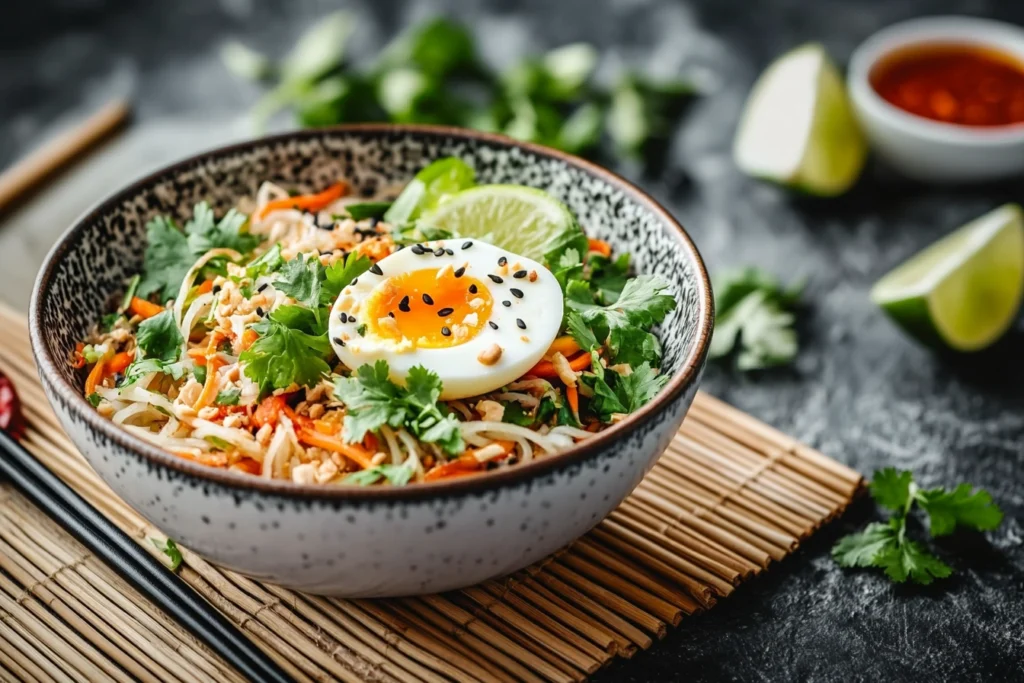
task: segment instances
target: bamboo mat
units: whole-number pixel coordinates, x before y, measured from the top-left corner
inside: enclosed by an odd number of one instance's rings
[[[229,618],[297,680],[390,681],[580,681],[617,658],[627,658],[650,646],[684,618],[704,611],[790,553],[820,526],[841,513],[863,484],[859,474],[702,392],[662,459],[627,501],[580,541],[548,559],[511,576],[452,593],[407,599],[345,600],[307,595],[260,583],[210,565],[184,548],[180,576]],[[24,680],[237,680],[236,674],[128,586],[9,487],[0,487],[0,678]],[[63,433],[44,398],[31,360],[24,317],[0,304],[0,369],[16,382],[30,425],[23,445],[158,558],[151,540],[165,537],[118,498],[99,480]]]

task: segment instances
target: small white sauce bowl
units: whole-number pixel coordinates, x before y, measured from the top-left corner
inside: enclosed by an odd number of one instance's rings
[[[849,68],[848,85],[854,109],[878,156],[906,176],[921,181],[950,183],[988,181],[1024,173],[1024,124],[985,128],[951,124],[924,118],[900,109],[882,98],[871,84],[872,69],[888,55],[896,51],[915,46],[960,44],[990,48],[1017,57],[1024,64],[1024,29],[997,21],[953,16],[917,19],[894,24],[872,35],[853,52]]]

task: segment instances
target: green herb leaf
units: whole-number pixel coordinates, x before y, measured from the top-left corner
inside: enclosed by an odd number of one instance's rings
[[[219,391],[214,402],[216,405],[227,406],[234,406],[239,404],[241,390],[233,389]]]
[[[908,471],[899,471],[894,468],[890,467],[876,472],[870,485],[871,494],[878,504],[891,510],[903,513],[907,510],[911,497],[912,473]]]
[[[121,303],[117,310],[117,314],[122,314],[129,309],[132,300],[136,294],[141,280],[141,276],[137,274],[130,279]]]
[[[413,469],[404,465],[382,464],[347,475],[342,481],[344,483],[365,486],[371,485],[383,479],[396,486],[406,486],[414,474]]]
[[[95,409],[103,399],[98,393],[95,392],[87,396],[87,400]]]
[[[146,358],[133,361],[126,369],[119,388],[130,386],[144,376],[155,372],[167,375],[176,380],[184,376],[185,368],[181,362],[169,362],[156,358]]]
[[[725,358],[736,352],[736,365],[741,370],[753,370],[786,364],[793,360],[798,350],[796,332],[791,328],[795,317],[786,309],[792,309],[798,300],[802,284],[786,289],[772,276],[755,269],[747,269],[716,280],[716,326],[709,354],[710,358]]]
[[[293,259],[286,261],[274,283],[275,288],[296,300],[301,304],[315,311],[319,308],[321,301],[321,284],[325,277],[325,270],[316,256],[311,254],[307,259],[300,254]]]
[[[534,417],[525,410],[520,403],[513,401],[501,401],[504,408],[502,422],[528,427],[534,425]]]
[[[386,212],[391,206],[393,202],[363,202],[361,203],[348,204],[344,208],[347,213],[353,220],[360,221],[372,218],[382,219]]]
[[[355,19],[349,12],[339,11],[325,17],[316,23],[300,37],[292,50],[283,61],[281,67],[282,81],[292,84],[311,82],[340,66],[343,58],[347,41],[355,29]]]
[[[113,330],[119,320],[125,317],[122,313],[111,313],[109,314],[104,314],[101,318],[100,328],[105,332],[109,332]]]
[[[350,252],[343,262],[340,258],[325,270],[325,281],[322,288],[321,305],[328,305],[333,303],[343,289],[351,284],[351,282],[369,269],[374,263],[367,257]]]
[[[436,403],[443,387],[437,375],[419,366],[411,368],[404,389],[389,380],[389,368],[386,361],[380,360],[373,365],[362,365],[350,378],[336,378],[334,386],[335,398],[345,404],[347,411],[344,422],[346,442],[361,442],[367,432],[375,432],[385,424],[397,429],[404,427],[422,441],[436,443],[448,453],[454,455],[460,453],[464,448],[458,421],[454,416],[444,414]]]
[[[151,542],[158,550],[169,558],[171,571],[175,571],[179,568],[183,561],[183,556],[173,540],[168,537],[165,541],[161,541],[155,538],[150,538]]]
[[[472,186],[475,180],[475,171],[459,158],[447,157],[433,162],[416,174],[413,180],[408,183],[384,215],[384,219],[393,225],[402,225],[408,223],[436,206],[442,198]]]
[[[142,321],[139,325],[136,336],[136,340],[139,347],[144,353],[146,358],[155,358],[163,361],[172,362],[179,360],[183,339],[172,313],[168,309],[157,315]]]
[[[974,490],[970,484],[963,483],[950,492],[942,488],[921,490],[917,493],[916,500],[929,516],[930,529],[932,536],[944,536],[952,533],[958,526],[979,531],[992,530],[999,526],[1003,518],[1003,513],[999,507],[995,505],[990,494],[983,490]]]
[[[880,555],[896,547],[898,542],[898,528],[889,523],[875,523],[868,524],[864,531],[845,536],[832,548],[832,556],[841,567],[869,567],[878,566],[877,559]]]
[[[280,243],[275,243],[273,246],[257,258],[250,262],[246,267],[246,277],[252,280],[254,280],[260,276],[276,272],[281,269],[285,262],[281,254]]]
[[[895,547],[888,547],[875,557],[875,564],[884,568],[887,576],[897,583],[902,583],[909,579],[916,583],[923,585],[929,585],[937,578],[946,578],[952,574],[952,568],[937,557],[929,553],[921,543],[905,539]]]
[[[205,366],[199,365],[193,365],[193,376],[199,384],[205,384],[207,371]]]
[[[263,392],[290,387],[294,384],[309,387],[315,386],[325,374],[330,373],[330,367],[324,359],[331,354],[331,348],[325,332],[319,333],[319,321],[315,320],[313,311],[297,306],[281,306],[268,318],[251,326],[260,336],[240,357],[246,375],[260,386]]]

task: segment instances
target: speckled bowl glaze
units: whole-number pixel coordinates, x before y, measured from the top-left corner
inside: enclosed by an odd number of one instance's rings
[[[98,204],[65,233],[48,255],[36,283],[30,313],[31,342],[45,391],[65,430],[99,474],[130,505],[173,538],[217,564],[266,581],[316,593],[349,596],[397,596],[455,589],[520,569],[565,546],[594,526],[630,493],[656,461],[680,425],[696,391],[712,332],[713,306],[707,274],[697,250],[680,225],[650,197],[620,177],[581,159],[499,136],[435,127],[365,125],[288,133],[202,153],[143,178]],[[165,453],[100,417],[82,396],[83,376],[65,360],[127,278],[141,269],[147,219],[166,212],[185,220],[195,203],[205,199],[223,212],[268,179],[308,191],[345,177],[361,194],[406,181],[429,161],[455,155],[474,167],[481,182],[523,184],[544,189],[568,203],[590,235],[608,240],[618,252],[630,253],[639,272],[658,274],[670,281],[680,304],[658,331],[664,347],[664,370],[672,380],[655,399],[627,419],[563,454],[480,476],[406,487],[311,487],[208,468]]]

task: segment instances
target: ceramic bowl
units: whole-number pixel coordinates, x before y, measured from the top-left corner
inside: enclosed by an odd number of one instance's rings
[[[713,304],[707,274],[695,246],[680,225],[650,197],[620,177],[581,159],[499,136],[435,127],[364,125],[290,133],[225,147],[187,159],[135,182],[92,208],[64,234],[48,255],[36,282],[30,313],[31,343],[45,391],[67,434],[113,491],[169,536],[213,562],[255,578],[314,593],[350,596],[397,596],[455,589],[520,569],[565,546],[599,522],[635,488],[675,434],[697,390],[712,330]],[[475,168],[481,183],[518,183],[541,188],[564,200],[592,236],[608,240],[619,253],[630,253],[639,272],[658,274],[669,281],[680,304],[659,329],[669,383],[654,400],[619,424],[562,454],[479,476],[405,487],[306,486],[204,467],[162,451],[100,417],[82,396],[83,375],[65,360],[127,278],[141,269],[147,219],[162,213],[188,218],[194,204],[205,199],[223,212],[268,179],[309,191],[345,177],[362,194],[409,180],[426,163],[445,156],[457,156]]]
[[[931,120],[906,112],[883,99],[871,85],[872,70],[886,57],[896,51],[918,46],[959,44],[992,48],[1016,57],[1024,64],[1024,29],[1002,22],[964,17],[932,17],[897,23],[874,34],[854,51],[849,66],[848,85],[852,103],[876,153],[894,168],[908,177],[927,182],[977,182],[993,180],[1024,173],[1024,125],[989,128],[974,128]]]

